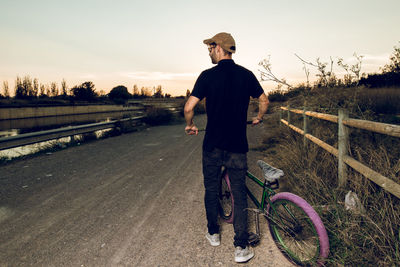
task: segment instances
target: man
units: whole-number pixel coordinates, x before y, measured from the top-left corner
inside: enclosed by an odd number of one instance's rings
[[[252,119],[253,126],[260,123],[267,109],[269,101],[261,86],[252,72],[236,64],[232,59],[232,54],[236,52],[236,46],[233,37],[228,33],[221,32],[209,39],[204,40],[204,44],[208,45],[209,55],[216,66],[201,73],[196,82],[193,90],[184,108],[185,119],[187,124],[185,130],[188,135],[198,135],[198,129],[193,121],[194,113],[194,108],[204,97],[206,101],[207,123],[203,146],[203,169],[205,192],[205,204],[208,232],[205,236],[212,246],[220,246],[220,237],[218,221],[218,197],[221,167],[226,166],[230,179],[232,192],[235,201],[234,210],[234,226],[235,234],[234,241],[236,262],[246,262],[253,257],[254,253],[248,246],[247,198],[245,188],[245,177],[247,169],[247,159],[248,145],[246,133],[247,113],[250,97],[259,98],[259,109],[258,116]]]

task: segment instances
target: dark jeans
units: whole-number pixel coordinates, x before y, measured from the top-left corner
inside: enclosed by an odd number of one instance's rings
[[[218,216],[218,199],[219,189],[221,184],[220,179],[222,165],[227,169],[230,180],[232,193],[234,198],[234,220],[233,222],[235,234],[234,241],[234,246],[240,246],[244,248],[248,243],[247,200],[245,185],[245,180],[247,168],[247,158],[246,153],[234,153],[218,149],[215,149],[211,151],[203,151],[203,169],[205,192],[205,207],[208,224],[207,225],[209,234],[219,233]]]

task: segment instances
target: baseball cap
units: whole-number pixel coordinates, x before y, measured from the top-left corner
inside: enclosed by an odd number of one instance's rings
[[[204,40],[203,43],[208,45],[214,43],[221,46],[223,49],[232,53],[235,53],[236,49],[235,41],[231,35],[231,34],[225,32],[221,32],[212,37],[212,38]]]

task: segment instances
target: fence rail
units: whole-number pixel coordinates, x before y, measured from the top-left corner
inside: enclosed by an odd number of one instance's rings
[[[339,186],[344,186],[347,180],[347,165],[351,167],[376,184],[397,197],[400,198],[400,185],[363,164],[348,155],[349,141],[349,131],[348,127],[351,127],[388,135],[396,137],[400,137],[400,126],[363,120],[349,118],[346,110],[340,109],[338,116],[297,109],[293,109],[289,107],[281,107],[281,110],[287,111],[287,120],[283,120],[283,116],[282,112],[280,121],[296,132],[304,136],[304,143],[308,139],[321,147],[338,158],[338,172]],[[308,123],[307,116],[318,118],[338,124],[338,149],[309,134],[308,131]],[[303,130],[291,124],[291,112],[303,115]]]
[[[139,116],[135,117],[112,121],[108,122],[104,122],[88,124],[70,127],[66,127],[50,130],[36,132],[16,135],[17,136],[4,137],[0,138],[0,150],[8,149],[12,148],[36,143],[71,136],[102,130],[111,128],[120,127],[124,128],[135,127],[145,116]]]
[[[362,129],[392,136],[396,137],[400,137],[400,125],[395,125],[376,122],[356,119],[352,119],[348,118],[348,119],[343,120],[343,124],[351,127],[356,128]],[[299,114],[304,114],[308,116],[317,118],[336,123],[338,123],[338,116],[315,112],[309,111],[303,112],[305,111],[297,109],[293,109],[286,107],[281,107],[282,110],[290,111],[291,112]]]

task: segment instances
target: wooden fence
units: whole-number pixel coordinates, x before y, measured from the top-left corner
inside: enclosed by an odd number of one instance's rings
[[[289,107],[281,107],[281,116],[280,121],[298,133],[304,136],[304,143],[308,139],[321,147],[338,158],[338,172],[339,186],[344,186],[347,180],[347,166],[351,167],[376,184],[397,197],[400,198],[400,184],[395,183],[394,181],[378,173],[367,166],[361,163],[348,155],[349,141],[349,127],[357,128],[388,135],[396,137],[400,137],[400,126],[363,120],[349,118],[348,111],[340,108],[338,116],[297,109],[293,109]],[[309,134],[308,131],[308,116],[332,122],[338,124],[338,149]],[[292,124],[291,116],[291,112],[303,115],[303,129],[298,128]],[[287,120],[283,120],[283,111],[287,111]]]

